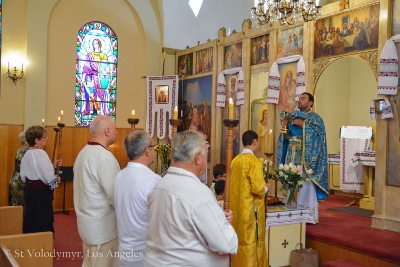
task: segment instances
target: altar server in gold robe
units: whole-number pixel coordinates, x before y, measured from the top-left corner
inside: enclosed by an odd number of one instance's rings
[[[263,165],[259,158],[255,155],[260,151],[260,145],[258,141],[258,136],[256,132],[250,130],[243,133],[242,140],[244,148],[241,154],[237,155],[231,162],[230,191],[229,207],[235,215],[233,219],[232,224],[238,236],[239,245],[237,255],[231,255],[231,267],[262,267],[267,266],[267,259],[265,243],[265,229],[266,225],[265,206],[264,198],[268,188],[263,176]]]

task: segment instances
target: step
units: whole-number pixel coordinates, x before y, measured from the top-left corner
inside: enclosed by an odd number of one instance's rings
[[[365,267],[365,266],[358,263],[352,262],[354,261],[344,260],[335,260],[337,261],[333,261],[325,262],[323,263],[323,267]]]

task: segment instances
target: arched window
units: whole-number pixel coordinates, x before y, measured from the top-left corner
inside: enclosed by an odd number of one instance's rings
[[[88,126],[93,119],[99,115],[107,115],[115,120],[116,115],[117,65],[118,48],[116,35],[108,25],[100,22],[89,22],[80,28],[77,37],[76,70],[75,105],[75,115],[74,126]]]

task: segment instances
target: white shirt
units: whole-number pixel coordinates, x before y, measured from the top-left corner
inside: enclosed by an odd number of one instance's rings
[[[58,186],[57,180],[57,176],[55,174],[55,170],[47,154],[44,150],[40,149],[28,149],[26,152],[24,157],[22,158],[20,172],[22,182],[26,182],[26,177],[30,180],[41,180],[44,184],[49,185],[52,190]]]
[[[88,144],[81,150],[76,159],[74,166],[74,180],[73,184],[74,198],[74,205],[77,217],[78,230],[81,238],[86,244],[93,245],[99,245],[111,241],[117,237],[117,226],[114,208],[114,191],[113,189],[115,176],[120,170],[119,165],[113,154],[101,145],[92,145]]]
[[[144,165],[139,163],[128,162],[127,167],[120,171],[115,178],[114,189],[114,202],[118,228],[119,248],[118,250],[123,257],[119,257],[119,266],[132,266],[139,267],[144,265],[144,258],[146,243],[147,226],[148,216],[148,207],[147,196],[161,177]]]
[[[166,175],[161,179],[150,193],[148,197],[149,209],[147,241],[145,260],[145,266],[178,266],[225,267],[229,266],[229,253],[237,254],[238,238],[233,228],[228,222],[215,197],[206,185],[202,184],[198,178],[192,173],[180,168],[170,167]]]

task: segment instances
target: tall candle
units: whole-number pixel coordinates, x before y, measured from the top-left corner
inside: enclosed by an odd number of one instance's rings
[[[228,112],[228,119],[233,120],[234,110],[234,106],[233,99],[231,98],[229,99]]]
[[[63,110],[61,110],[60,122],[63,122]]]
[[[178,118],[178,108],[176,105],[175,108],[173,112],[173,119],[177,120]]]
[[[272,129],[269,130],[269,131],[267,148],[267,153],[273,153],[273,140]]]
[[[133,119],[135,116],[135,110],[132,110],[132,111],[131,115]]]
[[[43,117],[42,122],[42,126],[45,126],[45,121]]]

